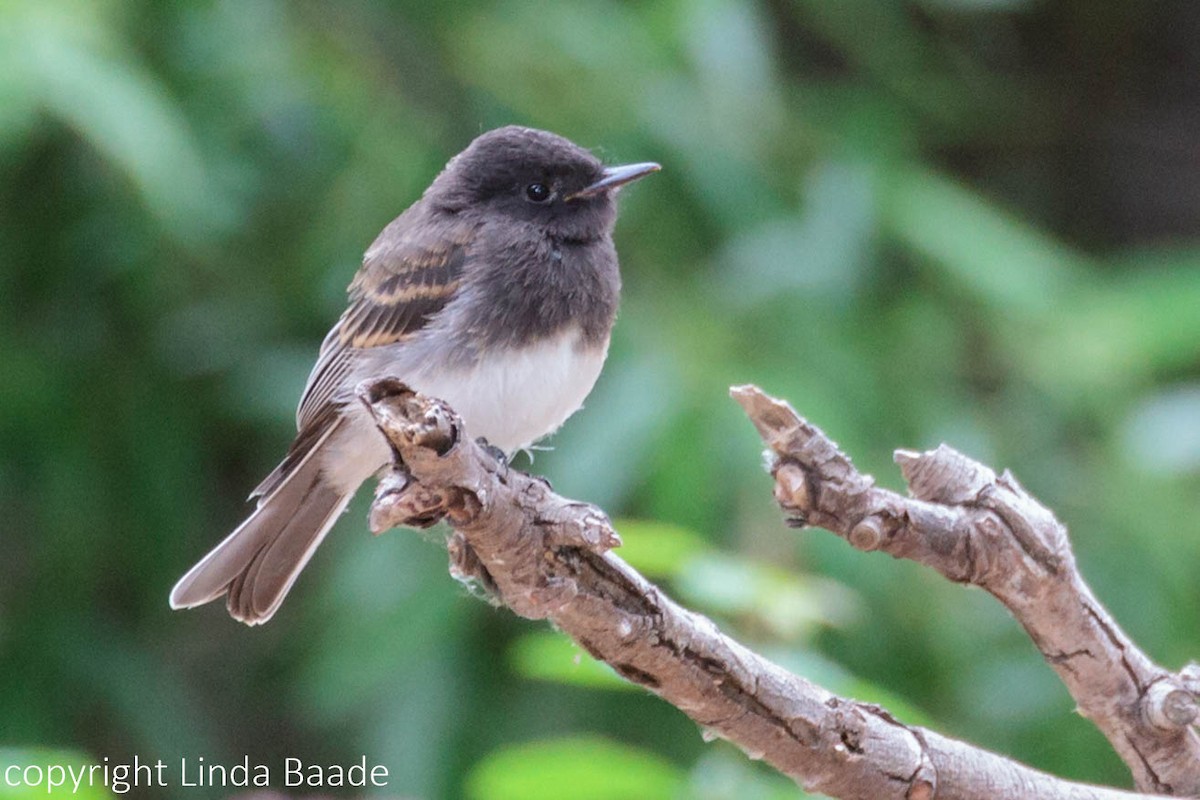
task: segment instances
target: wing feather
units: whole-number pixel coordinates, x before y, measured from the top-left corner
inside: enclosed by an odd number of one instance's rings
[[[357,354],[366,349],[394,344],[410,337],[425,326],[446,305],[459,289],[473,228],[456,218],[439,220],[439,224],[420,224],[421,216],[405,213],[386,228],[365,255],[363,264],[348,289],[349,305],[339,321],[325,338],[297,410],[297,427],[302,432],[325,414],[337,391],[351,371]]]
[[[431,247],[405,242],[382,258],[368,258],[350,286],[350,306],[340,322],[340,340],[343,345],[361,349],[386,345],[401,341],[423,327],[431,317],[444,307],[460,286],[462,269],[466,256],[466,242],[441,240]]]

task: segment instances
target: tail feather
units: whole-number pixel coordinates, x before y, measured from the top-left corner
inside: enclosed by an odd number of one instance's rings
[[[353,496],[336,490],[322,477],[320,451],[339,425],[330,426],[299,460],[294,460],[286,475],[281,475],[270,493],[261,499],[257,509],[219,545],[180,579],[169,596],[174,609],[197,607],[227,594],[227,608],[234,618],[251,625],[264,623],[271,618],[324,537]]]

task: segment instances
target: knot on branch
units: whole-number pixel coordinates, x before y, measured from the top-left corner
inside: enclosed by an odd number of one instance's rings
[[[420,395],[396,377],[361,383],[356,392],[397,454],[411,447],[427,449],[438,455],[445,455],[458,440],[462,422],[444,401]]]
[[[1171,677],[1164,677],[1150,685],[1143,700],[1143,709],[1148,722],[1158,728],[1167,731],[1183,729],[1195,723],[1200,713],[1195,694],[1186,687]]]
[[[853,546],[860,550],[871,551],[878,549],[885,540],[886,532],[884,520],[879,516],[867,516],[852,527],[848,535],[848,539]]]
[[[547,618],[575,598],[577,591],[573,577],[555,564],[571,548],[599,555],[621,543],[605,513],[587,504],[568,501],[552,493],[545,481],[511,469],[496,451],[469,439],[461,419],[444,401],[419,394],[395,378],[361,384],[357,394],[393,450],[393,465],[379,483],[370,515],[371,529],[377,533],[396,527],[425,528],[445,519],[455,531],[448,544],[451,574],[509,605],[517,613],[530,618]]]
[[[409,463],[420,464],[446,455],[458,443],[461,421],[443,401],[420,396],[397,378],[389,378],[378,381],[365,382],[358,387],[357,394],[392,448],[394,469],[379,480],[369,519],[370,530],[377,534],[394,527],[429,528],[449,515],[461,521],[479,512],[477,498],[455,486],[433,485],[416,480],[409,469]]]

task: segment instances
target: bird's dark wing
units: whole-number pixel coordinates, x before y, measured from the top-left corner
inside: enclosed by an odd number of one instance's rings
[[[298,409],[297,422],[300,430],[328,404],[348,373],[356,352],[397,343],[419,331],[446,305],[459,288],[472,228],[458,219],[441,221],[438,225],[406,225],[402,216],[386,229],[368,251],[362,266],[349,287],[349,307],[325,339]]]
[[[411,225],[403,215],[386,228],[369,250],[349,289],[349,307],[325,338],[297,409],[297,437],[283,462],[250,496],[267,496],[289,473],[291,464],[300,462],[313,439],[337,417],[334,396],[353,368],[356,356],[365,350],[401,342],[423,328],[452,298],[460,286],[472,228],[458,219],[447,220],[438,225]]]
[[[339,323],[339,341],[344,346],[362,349],[388,345],[402,340],[418,330],[450,300],[460,286],[471,231],[461,223],[447,228],[431,240],[420,238],[402,240],[394,244],[384,244],[378,253],[372,248],[349,288],[350,305]]]

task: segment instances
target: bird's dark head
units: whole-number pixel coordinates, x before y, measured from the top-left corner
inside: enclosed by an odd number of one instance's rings
[[[426,201],[453,213],[468,213],[473,210],[498,212],[506,218],[544,227],[549,234],[562,238],[586,241],[602,238],[610,234],[616,217],[615,197],[618,187],[659,169],[659,165],[648,163],[606,168],[593,154],[564,138],[548,132],[516,126],[508,126],[482,134],[448,164],[426,193]]]

